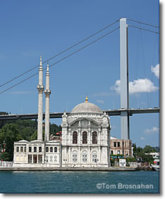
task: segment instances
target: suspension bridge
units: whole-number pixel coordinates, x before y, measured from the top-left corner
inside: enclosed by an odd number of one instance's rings
[[[120,109],[112,110],[103,110],[110,116],[121,116],[121,139],[130,139],[129,124],[129,117],[135,114],[141,114],[160,113],[160,107],[137,109],[133,109],[129,107],[129,80],[128,57],[128,27],[150,32],[155,34],[159,34],[159,32],[151,29],[139,27],[138,25],[128,25],[127,21],[130,21],[150,27],[159,28],[159,26],[154,26],[154,25],[138,21],[131,19],[121,18],[108,25],[96,32],[83,39],[53,56],[43,62],[43,64],[51,60],[68,51],[93,37],[115,24],[119,22],[120,24],[118,27],[105,34],[101,36],[89,43],[67,55],[50,65],[52,67],[73,55],[77,53],[107,36],[111,34],[120,28]],[[5,115],[0,115],[0,120],[2,121],[6,120],[29,119],[37,119],[38,114],[9,114]],[[33,67],[21,74],[7,81],[0,85],[0,88],[12,82],[35,69],[38,65]],[[0,95],[1,94],[32,78],[38,74],[38,72],[30,76],[5,89],[0,91]],[[50,113],[50,118],[61,118],[63,114],[62,112],[58,113]],[[45,118],[45,114],[43,114],[43,119]]]
[[[127,112],[129,116],[131,116],[135,114],[153,113],[158,113],[160,112],[160,108],[156,107],[152,108],[140,109],[130,109],[124,110],[126,109],[107,110],[103,110],[107,115],[112,116],[120,116],[122,112]],[[0,120],[11,120],[24,119],[22,120],[27,119],[36,119],[38,118],[38,114],[36,113],[34,114],[14,114],[0,115]],[[63,112],[53,112],[55,113],[50,113],[50,118],[62,118]],[[45,114],[43,114],[43,119],[45,119]],[[68,112],[65,114],[69,114],[69,112]]]

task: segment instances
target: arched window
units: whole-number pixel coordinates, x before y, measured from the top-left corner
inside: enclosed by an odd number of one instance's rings
[[[87,152],[85,151],[83,151],[82,156],[82,160],[83,162],[87,162]]]
[[[97,144],[97,132],[95,131],[93,132],[92,133],[92,144]]]
[[[28,163],[32,163],[32,155],[28,155]]]
[[[54,152],[57,152],[57,147],[54,147]]]
[[[84,131],[82,137],[82,142],[83,144],[87,144],[87,133],[88,132]]]
[[[46,147],[46,152],[49,152],[49,147]]]
[[[33,148],[29,147],[29,152],[33,151],[31,149]]]
[[[39,152],[42,152],[42,147],[39,147]]]
[[[19,152],[19,147],[16,148],[17,152]]]
[[[57,156],[54,156],[54,162],[57,162]]]
[[[21,152],[23,152],[23,147],[21,147]]]
[[[37,147],[34,147],[34,152],[37,152]]]
[[[94,152],[92,154],[92,162],[93,162],[97,163],[98,159],[97,158],[97,154],[98,153]]]
[[[73,144],[77,144],[77,132],[75,130],[73,133]]]
[[[72,161],[75,162],[77,162],[77,151],[73,151],[72,157]]]

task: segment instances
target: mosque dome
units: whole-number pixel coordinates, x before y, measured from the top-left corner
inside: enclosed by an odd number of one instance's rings
[[[92,103],[88,102],[88,98],[86,96],[86,99],[84,103],[79,104],[73,108],[72,112],[70,113],[103,113],[103,112],[99,107]]]

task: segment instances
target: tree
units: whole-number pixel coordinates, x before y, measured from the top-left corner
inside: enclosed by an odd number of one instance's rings
[[[137,154],[136,153],[136,144],[134,143],[132,144],[133,150],[133,155]]]
[[[21,139],[29,141],[36,140],[37,138],[37,121],[31,120],[18,120],[14,121],[14,122],[10,120],[10,121],[5,120],[3,123],[0,123],[1,127],[0,128],[0,145],[3,146],[4,141],[5,143],[5,149],[6,149],[5,153],[1,154],[0,158],[10,161],[12,161],[13,157],[14,142],[16,141],[23,140]],[[50,124],[50,134],[52,134],[56,135],[57,132],[61,131],[61,126],[59,126],[55,124]],[[44,129],[43,131],[43,139],[44,137]]]
[[[150,145],[146,145],[143,150],[144,153],[156,152],[155,148],[151,147]]]
[[[22,139],[21,134],[20,136],[18,128],[16,124],[7,124],[1,129],[0,130],[0,142],[1,146],[5,144],[5,151],[7,155],[8,153],[8,159],[11,160],[13,159],[13,152],[14,146],[14,142]]]
[[[50,127],[50,134],[56,135],[56,133],[62,130],[61,126],[59,126],[55,124],[51,124]]]
[[[0,160],[6,161],[10,161],[10,157],[9,153],[5,152],[4,152],[0,154]]]
[[[38,139],[37,138],[37,131],[36,131],[31,135],[30,140],[30,141]]]
[[[134,157],[127,157],[126,160],[128,162],[136,162],[136,158]]]

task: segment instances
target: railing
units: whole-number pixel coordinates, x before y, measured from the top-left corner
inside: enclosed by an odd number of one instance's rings
[[[4,161],[0,160],[0,167],[6,168],[7,167],[12,167],[13,166],[13,162],[9,161]]]

